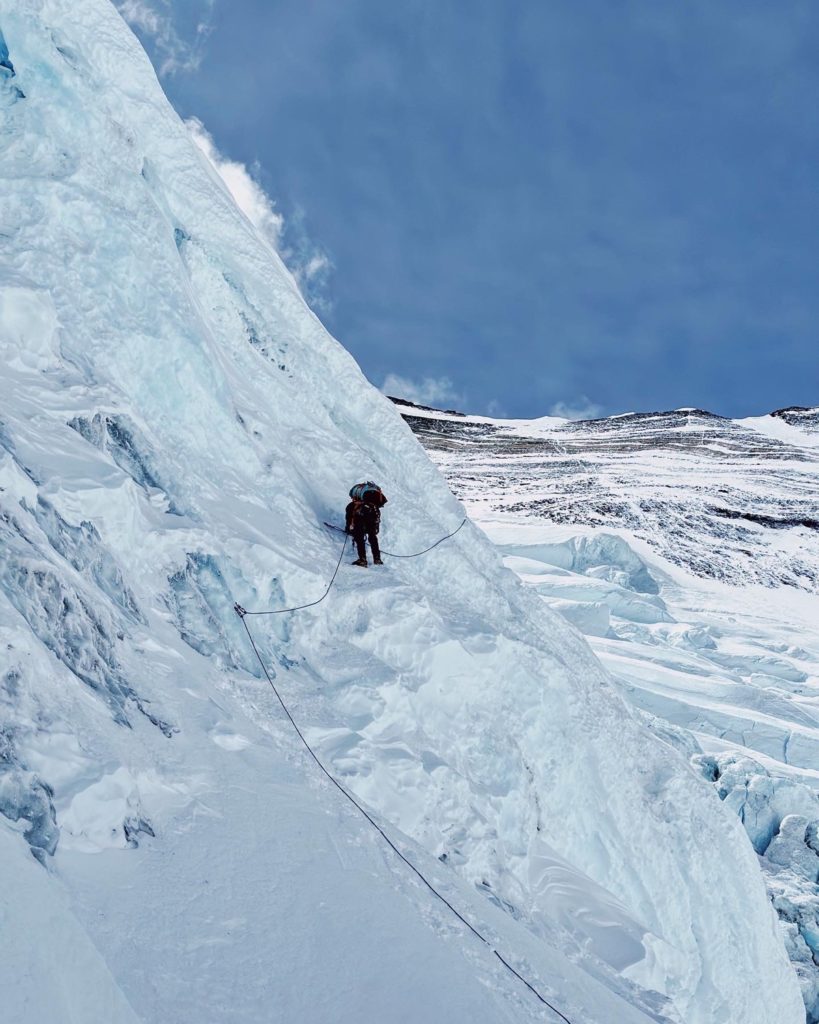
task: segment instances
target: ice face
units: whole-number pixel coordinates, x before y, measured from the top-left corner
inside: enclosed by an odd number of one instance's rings
[[[77,416],[68,424],[90,443],[112,455],[114,462],[139,485],[149,491],[161,492],[167,499],[167,491],[161,482],[161,471],[156,467],[150,444],[141,435],[138,429],[123,415],[96,413],[92,418]],[[175,504],[169,498],[167,511],[177,512]]]
[[[25,826],[24,836],[37,860],[44,862],[46,855],[53,855],[57,847],[59,832],[56,821],[56,815],[52,800],[53,792],[36,774],[26,770],[16,762],[11,736],[0,734],[0,813],[13,822],[23,822]]]
[[[232,601],[257,611],[307,603],[324,593],[344,541],[321,524],[340,518],[351,482],[375,478],[389,497],[382,530],[386,550],[417,552],[457,527],[464,512],[401,419],[308,309],[281,261],[240,212],[162,95],[147,59],[111,5],[101,0],[0,0],[0,24],[23,99],[4,109],[0,169],[2,407],[6,444],[0,465],[0,643],[23,668],[8,703],[10,787],[1,805],[45,859],[59,834],[53,860],[85,930],[130,1005],[143,1020],[264,1020],[275,978],[280,1019],[382,1020],[542,1020],[542,1009],[402,872],[314,776],[242,634]],[[511,575],[482,533],[470,525],[422,558],[388,562],[381,574],[343,568],[327,601],[293,617],[254,618],[254,636],[270,672],[320,757],[513,958],[579,1020],[793,1023],[804,1014],[753,853],[737,820],[691,770],[676,739],[627,707],[584,641]],[[667,620],[649,575],[616,544],[617,571],[593,579],[607,607],[630,608],[634,624]],[[743,942],[724,941],[741,918]],[[603,551],[580,552],[591,570]],[[83,953],[89,979],[103,976]]]

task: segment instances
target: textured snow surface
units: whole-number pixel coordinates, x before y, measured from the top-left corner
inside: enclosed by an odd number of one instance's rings
[[[242,215],[162,95],[146,57],[108,0],[0,0],[0,350],[4,366],[0,412],[0,799],[3,878],[0,972],[6,1020],[174,1022],[535,1021],[550,1016],[424,889],[320,778],[296,741],[254,659],[231,603],[257,610],[307,602],[321,594],[338,557],[340,539],[320,525],[341,512],[350,483],[374,477],[389,495],[383,538],[387,551],[416,552],[459,524],[463,511],[394,408],[377,393],[305,305],[287,271]],[[483,533],[472,526],[418,560],[390,560],[381,572],[344,568],[327,601],[301,614],[251,620],[261,651],[296,716],[323,757],[457,906],[574,1022],[796,1023],[805,1017],[752,847],[735,816],[689,764],[676,739],[627,706],[583,639],[508,571]],[[23,941],[45,959],[70,943],[77,965],[49,985],[9,954]],[[601,605],[611,610],[617,579],[601,579]],[[640,606],[663,618],[657,594],[642,590]]]
[[[498,546],[508,567],[587,637],[625,696],[648,716],[652,727],[690,756],[742,823],[758,855],[812,1023],[819,1020],[819,795],[819,598],[811,575],[795,587],[794,560],[819,565],[819,532],[800,523],[772,522],[764,503],[777,502],[783,520],[797,519],[806,496],[818,491],[810,417],[800,413],[790,425],[780,414],[732,423],[703,413],[621,417],[571,426],[572,459],[562,449],[566,426],[464,419],[405,409],[410,421],[471,511]],[[747,522],[739,556],[734,553],[735,532],[721,532],[720,519],[706,514],[729,494],[735,522]],[[710,444],[691,443],[692,421],[709,426]],[[657,554],[677,542],[678,566]],[[770,572],[772,548],[779,551],[778,576]],[[760,446],[749,427],[771,439]],[[747,464],[739,478],[734,470],[740,458]],[[688,535],[681,539],[679,523],[688,523]],[[784,463],[794,469],[792,480],[782,469]],[[674,484],[659,489],[659,478]],[[668,515],[656,514],[665,502]],[[768,587],[752,582],[762,576]]]

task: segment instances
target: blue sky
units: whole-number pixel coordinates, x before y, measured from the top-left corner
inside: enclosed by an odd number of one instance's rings
[[[118,0],[162,72],[163,86],[181,115],[200,118],[222,154],[248,166],[284,219],[282,243],[294,265],[317,270],[304,286],[325,322],[379,387],[389,376],[405,394],[478,412],[530,417],[558,409],[607,413],[696,405],[729,415],[748,415],[791,404],[819,405],[819,7],[814,0],[692,0],[679,5],[652,0],[470,0]]]

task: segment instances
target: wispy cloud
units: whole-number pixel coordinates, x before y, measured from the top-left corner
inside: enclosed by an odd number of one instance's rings
[[[208,38],[212,30],[213,13],[216,0],[203,0],[201,17],[197,23],[190,38],[184,38],[177,30],[173,15],[172,0],[115,0],[117,8],[125,20],[135,29],[152,38],[158,59],[158,72],[161,76],[198,70],[204,57]]]
[[[599,417],[603,411],[602,406],[589,400],[584,394],[573,401],[560,401],[552,405],[549,411],[549,415],[574,420],[581,420]]]
[[[380,390],[387,395],[406,399],[420,405],[425,405],[438,407],[446,405],[454,405],[463,404],[464,396],[456,391],[452,381],[448,377],[444,376],[438,378],[426,377],[417,381],[390,372],[385,379]]]
[[[276,208],[274,202],[265,192],[244,164],[230,159],[221,154],[201,121],[196,118],[186,120],[186,125],[195,143],[222,179],[236,203],[242,211],[273,247],[279,250],[284,228],[284,218]]]
[[[307,230],[304,210],[297,208],[286,218],[283,229],[280,254],[296,279],[303,294],[308,302],[317,312],[327,314],[333,309],[329,290],[333,264],[328,252],[311,238]]]
[[[194,142],[220,176],[237,205],[272,247],[277,250],[295,278],[305,298],[312,307],[321,313],[327,313],[331,307],[328,291],[332,262],[326,251],[311,240],[305,228],[303,211],[298,210],[287,220],[258,181],[259,167],[255,165],[251,168],[222,154],[200,120],[192,118],[185,122]]]

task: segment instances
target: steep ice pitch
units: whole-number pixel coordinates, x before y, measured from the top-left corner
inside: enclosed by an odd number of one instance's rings
[[[97,1015],[124,1021],[518,1021],[551,1019],[528,991],[495,962],[319,779],[281,715],[231,607],[266,608],[308,602],[322,592],[338,556],[338,538],[324,530],[354,479],[376,477],[390,496],[383,543],[391,552],[417,551],[459,524],[463,512],[394,409],[376,393],[306,307],[288,273],[238,210],[164,99],[145,55],[107,0],[0,0],[0,236],[0,348],[4,364],[0,433],[0,641],[2,645],[0,764],[3,877],[31,892],[29,927],[41,950],[75,942],[78,973],[108,1001]],[[584,641],[507,572],[483,535],[471,526],[421,560],[392,560],[380,575],[345,568],[327,602],[298,615],[253,620],[260,651],[318,752],[447,896],[574,1022],[796,1023],[805,1016],[751,847],[738,823],[676,750],[625,706]],[[94,1015],[16,968],[8,955],[26,908],[4,895],[0,977],[13,1020]]]

